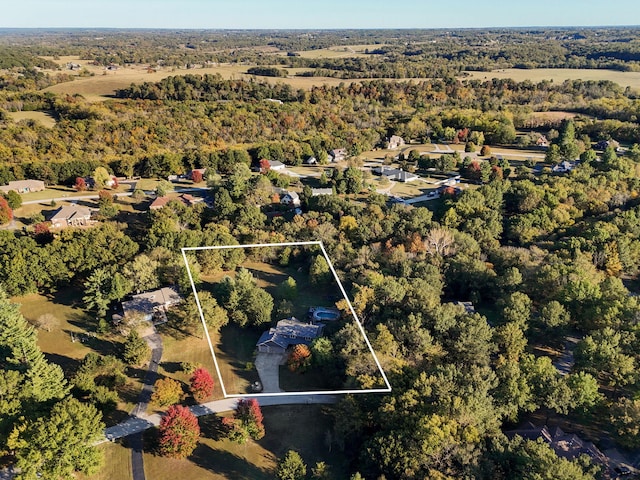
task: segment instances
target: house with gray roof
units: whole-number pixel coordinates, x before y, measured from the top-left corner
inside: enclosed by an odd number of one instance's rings
[[[300,321],[294,317],[278,321],[276,327],[273,327],[263,333],[256,344],[260,353],[284,353],[287,348],[292,345],[303,344],[308,345],[316,338],[320,337],[324,328],[324,324],[314,323],[305,323]]]
[[[170,287],[164,287],[159,289],[134,295],[131,300],[122,302],[124,316],[140,313],[144,315],[145,320],[152,320],[157,313],[163,316],[169,308],[181,302],[182,298],[174,288]]]
[[[372,168],[372,172],[379,175],[384,176],[391,180],[399,181],[404,183],[414,181],[420,178],[419,176],[401,169],[397,169],[384,166]]]
[[[55,214],[50,219],[53,228],[63,228],[70,227],[87,226],[96,222],[91,219],[92,212],[90,208],[73,204],[64,206],[57,210]]]
[[[45,190],[45,185],[43,181],[37,180],[19,180],[8,182],[8,185],[0,185],[0,191],[4,193],[8,193],[10,191],[14,191],[20,194],[42,191]]]

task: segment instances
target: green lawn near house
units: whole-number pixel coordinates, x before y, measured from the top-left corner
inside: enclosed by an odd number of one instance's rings
[[[309,473],[316,462],[323,461],[329,465],[334,478],[348,478],[347,461],[336,445],[331,443],[331,420],[324,411],[326,407],[318,405],[265,406],[262,410],[264,415],[265,437],[257,442],[249,440],[244,446],[225,439],[215,440],[213,432],[216,419],[211,416],[200,418],[202,437],[198,446],[192,455],[186,460],[176,460],[156,456],[150,451],[145,451],[145,473],[148,478],[156,480],[192,479],[207,480],[273,480],[278,458],[282,457],[290,449],[297,450],[307,464]],[[152,434],[147,436],[149,447],[152,443]]]

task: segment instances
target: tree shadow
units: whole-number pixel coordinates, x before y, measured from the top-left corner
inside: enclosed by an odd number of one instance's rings
[[[222,423],[222,417],[220,417],[214,413],[215,414],[206,415],[199,417],[199,423],[202,437],[210,438],[216,441],[223,440],[227,435],[226,430]]]
[[[161,362],[161,365],[164,370],[168,373],[174,374],[175,373],[181,372],[182,370],[181,364],[178,362]]]
[[[68,378],[73,375],[77,371],[80,366],[82,360],[73,358],[66,356],[53,353],[43,353],[48,362],[57,364],[61,367],[64,373],[66,378]]]
[[[260,468],[241,457],[232,453],[221,450],[214,449],[207,445],[200,443],[194,452],[189,458],[193,463],[202,468],[216,473],[225,477],[240,480],[250,480],[269,479],[273,478],[273,473]]]

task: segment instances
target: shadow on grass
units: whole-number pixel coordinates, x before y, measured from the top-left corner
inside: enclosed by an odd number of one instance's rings
[[[212,440],[219,441],[227,437],[226,430],[222,423],[222,418],[216,414],[212,414],[210,415],[206,415],[199,417],[199,423],[201,431],[201,435],[207,438],[211,438]]]
[[[59,365],[62,369],[66,377],[68,378],[75,373],[78,369],[80,365],[82,360],[69,357],[62,355],[51,353],[44,353],[45,358],[50,362]]]
[[[168,373],[173,374],[180,372],[182,372],[182,368],[180,363],[178,362],[164,362],[165,361],[161,362],[161,364],[162,368]]]
[[[214,472],[227,478],[231,478],[241,480],[248,480],[273,479],[273,472],[264,470],[252,464],[245,459],[229,452],[214,449],[207,445],[200,444],[188,459],[201,468]]]

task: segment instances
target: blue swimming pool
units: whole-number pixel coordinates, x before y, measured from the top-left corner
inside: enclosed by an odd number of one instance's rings
[[[315,312],[314,316],[321,319],[331,320],[335,320],[339,317],[339,313],[335,312],[331,312],[319,311],[320,312]]]

